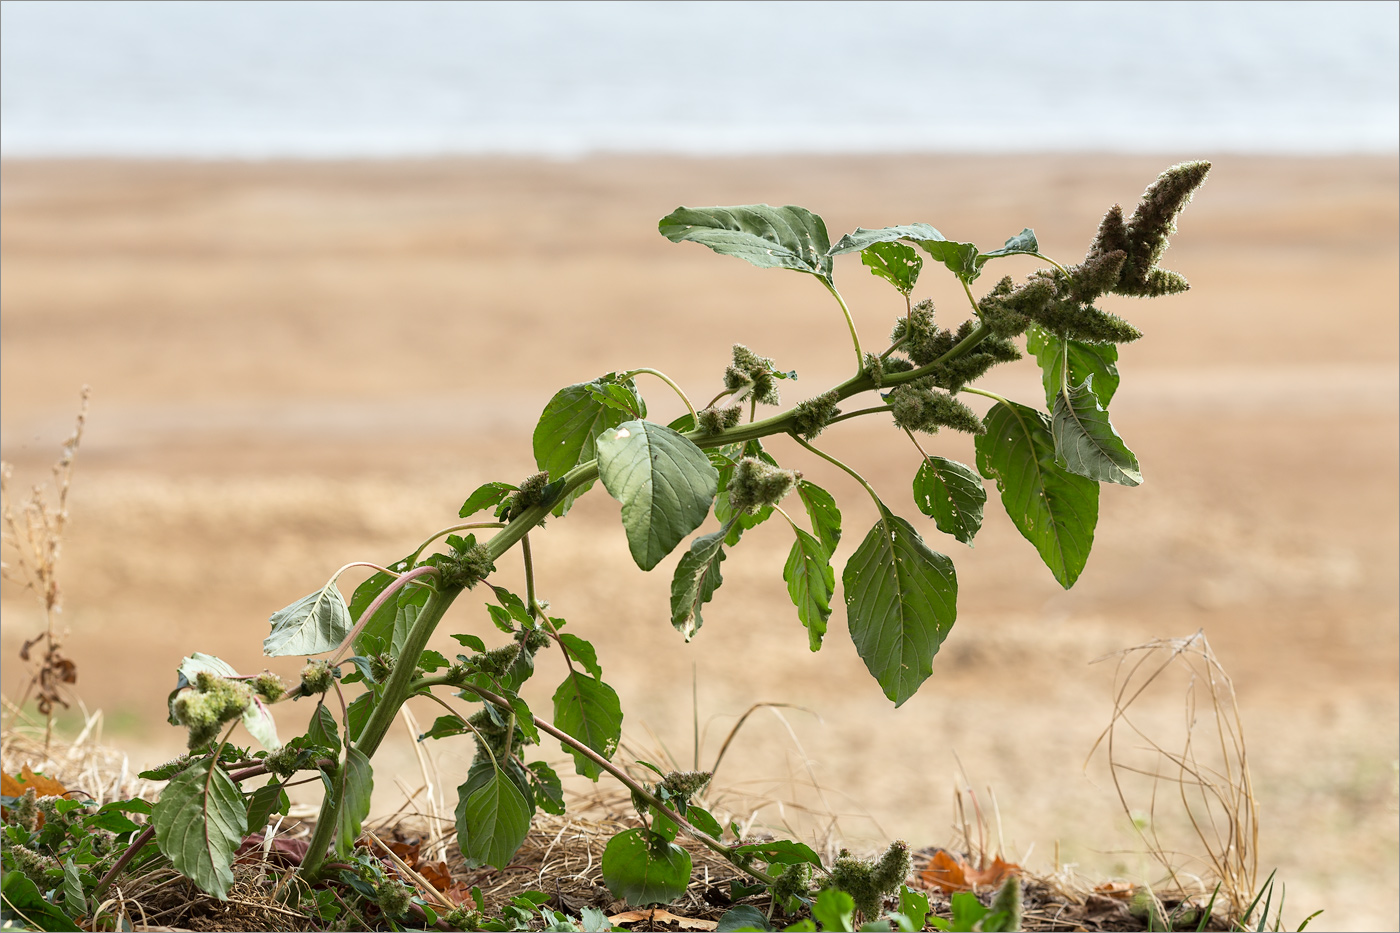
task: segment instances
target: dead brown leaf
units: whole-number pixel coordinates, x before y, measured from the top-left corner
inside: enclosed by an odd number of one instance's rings
[[[963,891],[981,887],[994,887],[1002,885],[1008,876],[1021,873],[1020,865],[1007,862],[999,856],[995,857],[990,864],[984,863],[976,867],[972,866],[961,854],[944,849],[938,849],[919,874],[920,880],[927,885],[946,892]]]
[[[713,921],[679,916],[660,908],[628,911],[608,917],[610,923],[621,925],[646,921],[654,923],[676,924],[678,930],[714,931],[717,927],[717,922]]]
[[[60,782],[44,776],[34,774],[27,763],[22,769],[18,779],[0,771],[0,792],[7,796],[21,796],[32,786],[39,797],[66,795],[68,791]]]

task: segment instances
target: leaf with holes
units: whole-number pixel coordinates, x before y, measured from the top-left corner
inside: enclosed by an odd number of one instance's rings
[[[913,482],[913,497],[920,511],[934,519],[939,530],[970,546],[982,522],[986,493],[981,480],[972,469],[956,461],[938,456],[930,456],[921,464]]]
[[[345,600],[335,584],[331,582],[321,589],[300,599],[271,616],[271,633],[263,640],[264,653],[269,656],[314,655],[333,650],[339,646],[353,626]]]
[[[734,256],[761,268],[783,268],[811,274],[830,281],[832,270],[827,229],[821,218],[806,209],[791,205],[777,207],[760,204],[725,207],[679,208],[659,221],[658,230],[672,242],[695,241],[721,254]]]
[[[175,776],[165,788],[152,813],[157,845],[178,871],[193,881],[202,890],[222,900],[227,899],[228,890],[234,879],[231,868],[235,851],[248,830],[244,800],[236,784],[210,758],[196,762]]]
[[[644,421],[630,421],[603,432],[597,440],[599,474],[610,495],[622,503],[622,518],[632,556],[641,569],[650,570],[707,517],[717,491],[718,473],[705,453],[691,441],[667,427]]]
[[[614,896],[638,906],[655,903],[669,903],[685,893],[691,874],[691,858],[687,851],[659,835],[640,828],[619,832],[609,840],[601,860],[603,879]]]
[[[917,281],[922,266],[923,260],[913,248],[903,243],[895,241],[872,244],[861,252],[862,263],[871,269],[872,274],[889,282],[902,294],[906,297],[910,295]]]
[[[1116,365],[1118,350],[1114,344],[1090,344],[1057,336],[1035,325],[1031,325],[1026,332],[1026,349],[1035,356],[1042,371],[1048,410],[1053,408],[1063,385],[1078,385],[1092,378],[1092,389],[1100,405],[1106,409],[1115,393],[1120,380]]]
[[[880,505],[881,516],[844,567],[843,586],[851,637],[864,663],[896,706],[902,705],[932,673],[932,661],[956,619],[957,582],[951,559],[928,548],[910,524]]]
[[[1110,421],[1108,412],[1100,405],[1092,390],[1092,375],[1084,383],[1061,392],[1055,403],[1051,427],[1056,453],[1056,464],[1070,472],[1097,481],[1130,486],[1141,485],[1142,477],[1136,457],[1119,436]]]
[[[611,759],[619,742],[623,717],[618,696],[612,687],[600,680],[571,671],[557,689],[553,697],[555,726],[586,745],[605,759]],[[578,773],[596,781],[602,771],[601,766],[583,753],[571,748]]]
[[[996,481],[1005,510],[1022,535],[1034,545],[1046,565],[1064,588],[1070,588],[1083,570],[1091,550],[1098,511],[1099,488],[1096,482],[1066,471],[1056,464],[1055,444],[1047,415],[1017,403],[996,403],[983,420],[987,432],[974,438],[978,470],[983,476]]]
[[[841,513],[830,493],[815,484],[802,479],[797,485],[797,492],[812,522],[814,533],[829,555],[834,554],[841,537]]]
[[[703,623],[701,607],[712,598],[714,592],[722,583],[720,564],[725,560],[724,543],[729,528],[725,526],[716,532],[695,538],[689,550],[681,556],[674,573],[671,588],[671,620],[673,625],[688,641],[692,639]]]

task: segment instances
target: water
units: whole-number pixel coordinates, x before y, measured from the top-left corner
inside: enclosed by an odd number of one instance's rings
[[[708,153],[1063,150],[1235,152],[1395,152],[1400,146],[1400,5],[1393,3],[918,3],[538,4],[209,2],[6,2],[0,11],[0,152],[7,156],[76,155],[235,157],[409,156],[461,153],[517,153],[570,156],[597,151]]]

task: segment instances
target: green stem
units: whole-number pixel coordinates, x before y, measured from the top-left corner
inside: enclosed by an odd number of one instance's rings
[[[406,562],[410,567],[414,564],[425,549],[436,540],[455,531],[477,529],[499,529],[507,526],[501,522],[467,522],[453,525],[435,532],[426,540],[419,545]]]
[[[840,414],[827,422],[827,426],[846,420],[858,417],[865,415],[891,411],[892,407],[888,405],[882,405]]]
[[[840,294],[831,282],[825,278],[820,279],[830,293],[835,297],[841,308],[849,329],[857,362],[857,375],[863,373],[864,367],[864,356],[851,312]]]
[[[798,436],[794,434],[791,438],[807,450],[843,470],[862,485],[875,503],[881,512],[883,521],[884,506],[872,486],[857,471],[838,459],[820,450]]]
[[[1034,257],[1049,263],[1062,273],[1068,278],[1071,277],[1067,270],[1067,269],[1051,258],[1037,252],[1032,254]]]
[[[417,662],[438,622],[460,592],[460,586],[434,589],[416,618],[399,653],[397,662],[354,746],[368,758],[372,758],[396,717],[400,708],[410,695]],[[334,834],[341,802],[328,793],[323,800],[301,870],[302,878],[315,879],[322,865]]]
[[[639,374],[650,374],[660,379],[672,388],[684,403],[692,417],[698,424],[698,416],[696,410],[684,391],[669,377],[660,371],[655,369],[643,367],[631,370],[624,374],[622,378],[630,378]]]
[[[967,392],[983,396],[1009,406],[1012,404],[1009,400],[997,394],[984,390],[969,386],[964,386],[960,391]]]

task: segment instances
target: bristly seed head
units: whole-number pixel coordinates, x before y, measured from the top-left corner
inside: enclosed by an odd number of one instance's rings
[[[737,464],[727,488],[731,507],[737,513],[753,513],[766,506],[774,505],[791,492],[801,477],[801,472],[776,467],[757,458],[745,457]]]
[[[809,441],[818,436],[831,420],[841,413],[838,407],[839,395],[834,389],[828,392],[800,403],[794,408],[792,418],[793,432]]]
[[[949,394],[932,389],[922,379],[915,382],[897,386],[887,397],[895,422],[899,427],[913,431],[935,434],[939,427],[948,427],[971,434],[980,434],[985,432],[982,422],[972,410]]]
[[[325,660],[308,660],[300,675],[302,695],[308,696],[322,694],[330,689],[334,681],[334,673]]]

